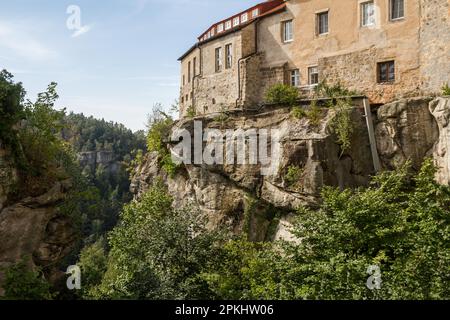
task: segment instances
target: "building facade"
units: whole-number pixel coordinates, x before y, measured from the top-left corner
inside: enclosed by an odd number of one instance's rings
[[[450,0],[270,0],[257,5],[213,25],[200,36],[197,43],[180,58],[182,75],[180,101],[181,116],[198,115],[236,109],[253,108],[263,103],[267,89],[278,82],[297,87],[304,94],[308,94],[321,80],[331,84],[339,82],[348,88],[366,95],[372,103],[381,104],[403,97],[439,93],[443,84],[449,82],[450,66]]]

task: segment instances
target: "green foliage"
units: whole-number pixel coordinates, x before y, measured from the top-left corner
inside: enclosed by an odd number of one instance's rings
[[[337,142],[341,145],[341,155],[346,151],[351,148],[351,139],[354,131],[354,127],[352,121],[351,114],[353,109],[350,98],[343,98],[341,99],[337,99],[336,103],[333,108],[335,111],[335,116],[332,123],[333,128],[338,140]]]
[[[4,270],[4,278],[3,287],[5,291],[3,299],[10,300],[52,300],[54,297],[50,290],[51,286],[45,279],[39,270],[31,272],[24,258],[23,260]]]
[[[159,164],[162,169],[172,178],[178,170],[179,166],[173,162],[171,154],[167,147],[166,142],[169,138],[172,126],[174,122],[172,118],[160,110],[161,106],[157,105],[153,111],[153,115],[149,117],[148,126],[147,145],[148,151],[153,152],[157,152],[159,156]]]
[[[302,119],[306,117],[307,116],[307,112],[303,108],[299,106],[294,106],[292,110],[292,114],[294,117],[298,119]]]
[[[323,190],[323,205],[319,211],[301,209],[299,218],[293,230],[296,236],[303,240],[298,244],[292,244],[287,252],[289,258],[296,266],[290,276],[295,285],[295,295],[291,298],[312,299],[448,299],[450,294],[448,286],[450,262],[449,244],[450,218],[450,188],[438,185],[434,180],[435,169],[431,160],[427,160],[418,174],[412,181],[406,167],[394,172],[384,173],[375,178],[372,186],[365,190],[343,191],[329,187]],[[382,269],[382,289],[372,291],[366,288],[365,283],[368,277],[367,270],[370,265],[377,265]]]
[[[307,118],[308,118],[311,125],[315,127],[319,126],[321,121],[323,117],[323,113],[321,108],[318,105],[316,100],[313,100],[306,114]]]
[[[231,241],[224,245],[219,257],[218,262],[210,272],[202,275],[208,282],[211,289],[219,299],[230,300],[244,300],[281,299],[285,297],[286,285],[284,281],[286,259],[284,259],[280,251],[276,249],[274,245],[270,243],[255,243],[239,240],[241,241]]]
[[[91,245],[87,246],[81,251],[78,265],[80,266],[82,273],[83,279],[82,277],[83,284],[82,289],[83,291],[82,296],[88,299],[93,297],[97,294],[95,290],[97,286],[102,282],[103,276],[106,271],[107,267],[107,256],[105,252],[104,246],[105,246],[103,238],[100,238],[98,241]]]
[[[190,118],[194,118],[196,116],[196,112],[193,106],[191,106],[187,108],[187,117]]]
[[[295,104],[299,98],[299,93],[297,88],[283,84],[276,84],[269,88],[266,94],[266,101],[269,103],[283,104],[287,104],[291,106]]]
[[[288,185],[289,186],[293,186],[298,183],[302,176],[304,172],[304,169],[299,167],[295,165],[290,165],[292,166],[289,166],[286,174],[284,179]]]
[[[448,83],[447,83],[443,85],[442,90],[442,94],[445,96],[450,96],[450,87]]]
[[[17,128],[15,127],[24,116],[23,100],[25,93],[21,83],[13,83],[13,76],[5,70],[0,72],[0,138],[5,145],[9,146],[13,153],[15,159],[18,166],[23,167],[25,166],[25,161],[24,157],[17,134]]]
[[[339,82],[333,85],[328,85],[325,80],[319,83],[319,84],[315,89],[315,96],[317,97],[326,98],[330,98],[349,97],[358,95],[358,92],[350,90],[346,88]]]
[[[197,212],[189,208],[183,209],[173,209],[172,204],[172,198],[168,196],[163,185],[157,184],[146,193],[139,202],[134,201],[125,207],[121,215],[120,225],[111,233],[109,241],[111,248],[107,272],[97,290],[97,298],[108,299],[193,299],[210,298],[211,294],[206,282],[201,275],[215,256],[216,244],[221,238],[220,233],[206,229],[206,220]]]

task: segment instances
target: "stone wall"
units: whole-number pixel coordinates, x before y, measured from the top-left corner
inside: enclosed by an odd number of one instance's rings
[[[421,10],[420,49],[420,59],[422,79],[422,88],[430,93],[441,93],[440,89],[444,83],[450,83],[450,1],[446,0],[421,0]]]
[[[394,47],[388,48],[378,48],[372,47],[372,48],[350,53],[323,58],[319,60],[319,77],[331,84],[340,82],[345,87],[363,94],[367,95],[372,103],[385,103],[399,99],[403,97],[414,96],[421,92],[420,85],[420,76],[417,57],[411,56],[411,60],[398,57],[403,54]],[[395,60],[395,82],[391,83],[377,83],[377,63],[389,60]]]

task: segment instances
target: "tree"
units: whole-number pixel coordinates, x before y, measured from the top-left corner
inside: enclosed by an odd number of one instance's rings
[[[205,218],[192,208],[176,209],[172,208],[172,199],[161,184],[157,183],[144,195],[140,201],[135,201],[124,207],[120,223],[112,232],[109,239],[111,249],[109,257],[108,269],[98,290],[97,298],[172,299],[203,299],[211,297],[212,293],[209,289],[207,283],[200,275],[208,268],[210,259],[215,258],[216,244],[220,239],[220,232],[207,230]]]

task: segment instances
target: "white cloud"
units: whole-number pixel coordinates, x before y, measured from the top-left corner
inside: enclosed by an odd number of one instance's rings
[[[80,36],[89,32],[92,28],[90,25],[85,25],[87,26],[84,26],[77,30],[72,34],[72,38],[76,38]]]
[[[23,30],[15,25],[2,22],[0,22],[0,49],[11,51],[12,54],[17,55],[30,60],[49,60],[57,57],[57,53],[47,47],[43,43],[32,37],[30,31],[33,28],[28,28],[29,30]]]

